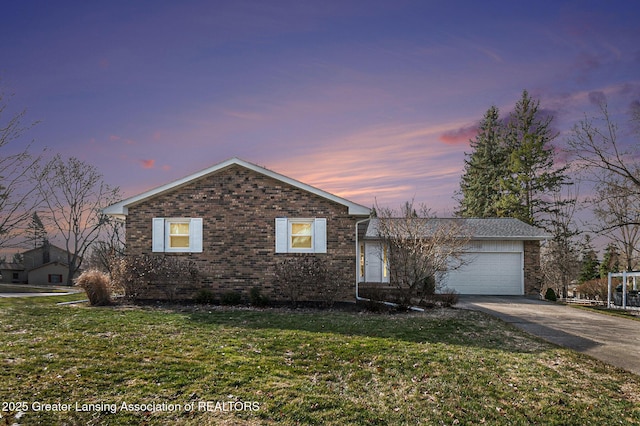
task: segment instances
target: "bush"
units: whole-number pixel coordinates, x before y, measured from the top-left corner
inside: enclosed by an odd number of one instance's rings
[[[545,295],[545,299],[551,301],[557,301],[557,296],[555,292],[551,287],[547,288]]]
[[[164,290],[167,299],[172,300],[176,297],[179,287],[186,282],[197,283],[201,278],[195,262],[171,256],[155,256],[143,255],[141,256],[128,256],[114,261],[111,278],[114,285],[122,289],[126,297],[136,299],[143,296],[145,287],[156,286]]]
[[[586,298],[588,299],[607,300],[608,294],[608,279],[604,278],[600,278],[598,279],[590,280],[583,283],[577,287],[577,291]]]
[[[459,297],[458,293],[454,290],[449,290],[441,292],[437,295],[437,299],[442,307],[450,307],[458,303]]]
[[[196,294],[194,297],[194,302],[200,304],[212,304],[216,301],[214,293],[211,290],[207,289],[200,289]]]
[[[252,287],[250,291],[250,303],[252,306],[261,307],[268,306],[270,302],[269,299],[261,294],[261,289],[258,287]]]
[[[83,272],[76,280],[76,285],[82,288],[86,293],[90,303],[93,306],[103,306],[111,304],[110,287],[110,281],[108,275],[96,269],[91,269]]]
[[[221,304],[230,306],[237,305],[241,304],[242,300],[242,297],[240,293],[234,292],[227,292],[223,294],[222,295],[221,300]]]
[[[327,263],[320,258],[312,256],[295,256],[284,260],[276,265],[274,282],[275,286],[281,289],[294,306],[299,302],[303,292],[311,295],[315,294],[317,299],[323,301],[329,306],[333,304],[338,288],[337,286],[332,287],[328,281],[328,270]]]

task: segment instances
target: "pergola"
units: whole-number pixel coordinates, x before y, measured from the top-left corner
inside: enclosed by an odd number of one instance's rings
[[[633,278],[633,290],[637,290],[637,277],[640,277],[640,272],[636,271],[634,272],[608,273],[608,292],[607,307],[611,309],[612,297],[612,277],[622,277],[622,307],[624,310],[627,306],[627,296],[628,292],[627,287],[629,278]]]

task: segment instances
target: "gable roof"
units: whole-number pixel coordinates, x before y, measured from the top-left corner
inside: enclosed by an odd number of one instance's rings
[[[128,215],[128,207],[135,205],[154,197],[179,188],[205,176],[215,173],[233,165],[237,165],[248,169],[311,193],[348,207],[349,214],[360,216],[368,216],[370,213],[370,209],[309,185],[259,166],[235,157],[198,172],[124,200],[109,206],[102,210],[103,214],[124,218]]]
[[[530,225],[514,218],[432,218],[424,220],[430,225],[424,228],[426,234],[440,225],[450,222],[452,222],[470,231],[472,240],[544,240],[552,237],[541,229]],[[372,218],[367,229],[366,238],[374,239],[379,237],[378,228],[380,218]],[[394,220],[404,220],[399,218]]]

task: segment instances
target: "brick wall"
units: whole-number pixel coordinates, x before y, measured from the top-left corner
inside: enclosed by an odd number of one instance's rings
[[[355,297],[355,223],[358,218],[349,215],[347,207],[240,166],[234,165],[129,208],[126,226],[128,252],[133,255],[176,256],[196,262],[203,278],[199,283],[182,282],[176,290],[176,298],[191,299],[201,289],[207,289],[218,295],[228,292],[239,292],[247,300],[250,288],[259,286],[263,294],[276,302],[286,300],[282,290],[273,285],[274,265],[291,254],[275,254],[275,217],[304,218],[327,218],[327,254],[304,254],[308,256],[321,256],[329,262],[331,279],[341,289],[338,300],[352,301]],[[181,217],[203,217],[203,253],[152,253],[152,221],[154,217],[174,218]],[[145,289],[140,298],[153,299],[165,299],[173,290],[152,286]],[[313,301],[319,299],[312,289],[307,289],[301,300]]]
[[[525,295],[539,295],[541,290],[542,282],[542,273],[540,265],[540,241],[524,241],[524,289]]]

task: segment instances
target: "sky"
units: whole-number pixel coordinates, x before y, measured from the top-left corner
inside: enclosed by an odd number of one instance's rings
[[[0,17],[0,88],[11,97],[9,111],[26,109],[26,120],[39,122],[25,134],[37,150],[47,146],[47,155],[75,156],[96,166],[108,184],[119,187],[126,198],[236,156],[363,205],[398,206],[407,200],[423,203],[442,216],[452,215],[468,146],[485,111],[494,104],[506,116],[526,89],[554,119],[553,126],[560,135],[554,142],[560,150],[575,123],[596,113],[595,100],[606,99],[614,118],[625,126],[630,105],[640,100],[640,1],[423,1],[403,0],[381,1],[242,1],[25,1],[4,3]]]

